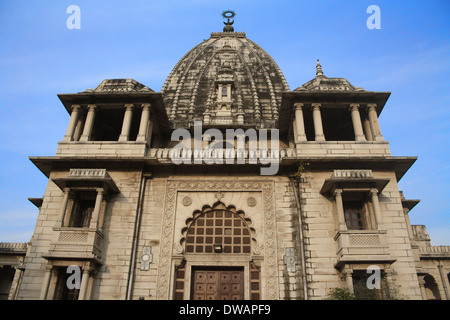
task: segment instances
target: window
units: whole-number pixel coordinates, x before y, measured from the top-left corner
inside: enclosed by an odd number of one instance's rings
[[[239,215],[227,210],[216,210],[218,209],[204,213],[195,219],[189,228],[186,239],[186,252],[191,253],[214,253],[214,245],[221,245],[224,253],[250,253],[251,249],[251,235],[246,223]]]
[[[362,230],[367,229],[364,204],[363,202],[355,201],[347,202],[347,200],[344,204],[344,211],[346,224],[348,230]]]
[[[227,91],[227,87],[225,86],[223,86],[222,89],[222,97],[227,97],[228,95]]]
[[[72,227],[87,228],[90,226],[90,221],[92,217],[92,212],[94,211],[95,203],[95,192],[79,192],[73,201],[73,205],[68,227]]]

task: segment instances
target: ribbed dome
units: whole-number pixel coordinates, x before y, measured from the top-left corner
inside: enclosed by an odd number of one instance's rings
[[[174,128],[187,127],[195,120],[203,121],[204,125],[226,126],[235,124],[270,128],[275,127],[281,102],[282,92],[289,91],[288,85],[281,71],[271,56],[255,43],[247,38],[244,32],[219,32],[211,34],[211,37],[193,48],[178,62],[168,77],[161,91],[163,96],[168,116]]]

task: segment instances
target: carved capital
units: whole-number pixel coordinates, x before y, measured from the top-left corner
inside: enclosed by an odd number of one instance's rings
[[[124,106],[127,112],[128,111],[132,111],[132,110],[134,106],[133,104],[125,104]]]
[[[145,103],[141,105],[143,110],[144,112],[144,110],[146,111],[150,111],[151,107],[151,104],[149,103]]]
[[[376,111],[376,109],[377,105],[374,103],[369,103],[368,105],[367,103],[367,108],[368,112],[372,111]]]
[[[299,102],[295,103],[294,104],[294,110],[296,111],[300,110],[298,111],[302,111],[302,107],[305,105],[302,103],[297,103]]]
[[[81,106],[79,105],[73,105],[71,106],[72,112],[79,112],[81,108]]]
[[[356,103],[352,103],[351,105],[350,103],[349,110],[352,111],[359,111],[359,109],[360,105]]]
[[[334,194],[335,198],[337,196],[341,197],[343,192],[343,190],[341,189],[336,189],[334,190]]]
[[[91,104],[87,105],[87,107],[89,112],[93,112],[97,109],[97,105],[93,104]]]
[[[313,111],[316,110],[320,110],[321,104],[319,103],[313,103],[312,102],[311,107]]]

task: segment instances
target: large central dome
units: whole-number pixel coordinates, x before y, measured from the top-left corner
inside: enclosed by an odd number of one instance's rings
[[[211,34],[210,38],[197,45],[181,58],[167,78],[161,91],[163,95],[166,110],[173,128],[188,127],[196,120],[203,121],[204,125],[218,126],[241,125],[262,128],[272,128],[276,126],[282,93],[290,89],[279,67],[268,53],[255,43],[246,37],[245,32],[216,32]]]

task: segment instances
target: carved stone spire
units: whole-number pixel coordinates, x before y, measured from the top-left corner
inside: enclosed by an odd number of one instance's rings
[[[321,65],[319,61],[319,59],[317,59],[316,72],[316,76],[322,75],[323,77],[323,73]]]

